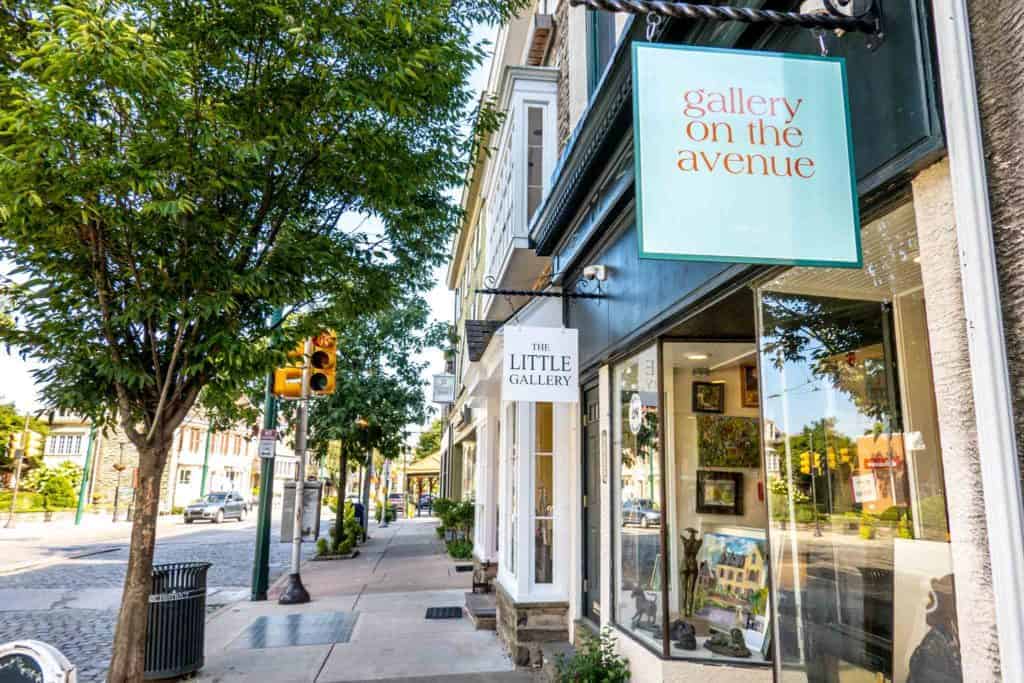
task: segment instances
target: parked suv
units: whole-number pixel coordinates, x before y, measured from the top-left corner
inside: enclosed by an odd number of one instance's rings
[[[250,507],[239,492],[231,492],[217,492],[208,494],[202,499],[188,506],[184,512],[184,522],[189,525],[196,520],[208,520],[218,524],[228,518],[234,518],[240,521],[244,520]]]

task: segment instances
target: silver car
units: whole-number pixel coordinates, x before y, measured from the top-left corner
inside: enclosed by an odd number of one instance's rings
[[[240,494],[236,492],[214,492],[206,495],[203,499],[187,506],[184,512],[184,523],[189,524],[197,520],[208,520],[218,524],[229,518],[244,520],[248,512],[248,505]]]

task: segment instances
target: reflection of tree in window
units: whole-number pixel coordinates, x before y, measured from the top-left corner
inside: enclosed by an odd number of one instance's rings
[[[834,388],[847,394],[862,414],[889,425],[893,415],[887,391],[887,381],[883,344],[883,319],[881,305],[877,303],[800,295],[766,293],[762,298],[764,329],[764,356],[781,370],[786,362],[806,364],[816,376],[828,380]],[[799,391],[800,387],[789,387],[790,392]]]

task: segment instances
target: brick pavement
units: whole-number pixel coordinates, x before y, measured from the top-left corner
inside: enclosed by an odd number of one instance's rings
[[[30,638],[42,640],[57,646],[79,669],[79,682],[86,683],[104,680],[116,618],[116,610],[68,609],[4,611],[0,604],[0,642]],[[154,562],[208,561],[213,563],[206,582],[212,587],[249,590],[251,577],[255,528],[251,522],[243,525],[231,524],[208,528],[158,541]],[[98,543],[104,549],[117,545],[116,550],[0,576],[0,589],[59,589],[78,592],[100,589],[121,588],[129,551],[127,544]],[[274,528],[270,550],[270,576],[272,581],[287,570],[292,545],[278,542],[279,532]],[[312,542],[303,545],[304,557],[310,557],[315,549]],[[218,606],[215,594],[208,605],[210,612]]]

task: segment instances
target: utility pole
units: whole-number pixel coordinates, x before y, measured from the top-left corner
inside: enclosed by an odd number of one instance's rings
[[[22,445],[20,449],[15,449],[15,453],[16,465],[14,487],[11,502],[9,517],[4,528],[14,528],[15,524],[15,515],[16,505],[20,481],[20,476],[22,465],[28,445],[28,438],[29,424],[30,416],[26,414],[22,437]]]
[[[298,428],[296,438],[296,454],[298,458],[297,477],[295,492],[293,531],[293,540],[290,571],[287,584],[279,599],[279,604],[297,604],[309,602],[310,596],[302,583],[300,573],[305,472],[306,451],[308,420],[308,406],[310,395],[311,359],[313,348],[312,337],[305,341],[304,362],[302,372],[301,395],[298,408]]]
[[[257,517],[257,525],[251,595],[251,600],[256,601],[266,600],[269,580],[269,550],[275,464],[275,456],[273,452],[269,457],[260,456],[261,465],[260,484]],[[263,430],[277,430],[277,400],[273,393],[273,384],[274,372],[268,373],[263,408]],[[282,321],[282,311],[277,309],[270,320],[273,328]]]
[[[75,519],[75,525],[79,525],[83,515],[90,477],[96,430],[94,423],[90,428],[88,436],[87,449],[82,475]]]
[[[212,436],[212,425],[208,423],[208,427],[205,441],[204,456],[202,471],[200,493],[200,498],[205,497],[208,474],[208,465]]]

